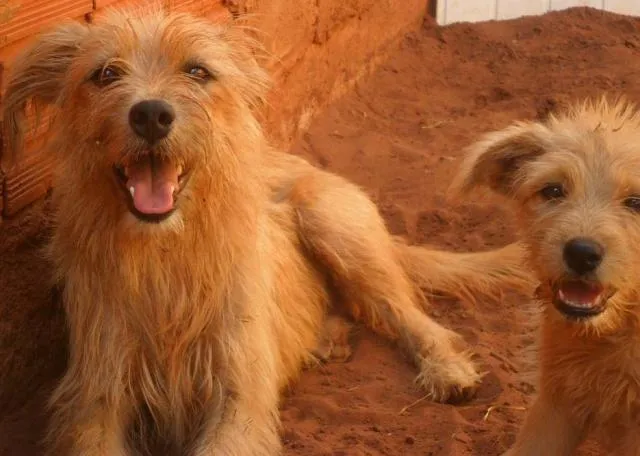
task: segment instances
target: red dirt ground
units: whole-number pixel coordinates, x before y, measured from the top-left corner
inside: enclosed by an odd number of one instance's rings
[[[495,201],[467,201],[455,206],[445,202],[445,191],[463,149],[483,132],[502,127],[514,119],[534,118],[569,100],[606,91],[627,93],[632,99],[640,100],[640,20],[582,8],[500,23],[462,24],[439,28],[428,22],[420,31],[407,35],[387,62],[348,95],[314,121],[309,131],[293,146],[293,151],[364,186],[379,204],[392,231],[407,235],[409,239],[459,250],[476,250],[513,241],[515,235],[509,213]],[[411,386],[414,372],[397,351],[365,330],[360,331],[354,358],[346,364],[331,364],[307,372],[286,398],[282,407],[286,455],[500,455],[512,441],[532,393],[532,386],[521,380],[518,365],[523,339],[518,307],[527,304],[525,299],[469,305],[463,302],[435,301],[432,312],[437,319],[461,332],[477,351],[487,375],[474,401],[464,405],[439,405],[420,400],[421,394]],[[0,456],[41,455],[37,442],[44,426],[43,399],[64,366],[63,314],[46,282],[48,267],[38,254],[45,230],[38,205],[19,220],[0,225],[0,386]],[[586,444],[580,456],[602,455],[594,445]]]

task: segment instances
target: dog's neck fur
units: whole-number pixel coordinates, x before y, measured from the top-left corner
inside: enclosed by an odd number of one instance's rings
[[[616,435],[623,435],[627,430],[620,428],[619,423],[629,423],[630,417],[637,416],[640,406],[640,387],[634,379],[640,378],[640,314],[630,310],[619,323],[615,331],[597,332],[568,321],[557,315],[550,302],[545,302],[546,318],[541,319],[540,366],[539,376],[542,388],[559,402],[564,402],[571,410],[576,420],[589,423],[593,410],[599,410],[598,422],[610,422],[612,427],[599,437],[604,443],[611,442],[615,445]],[[567,372],[561,368],[566,365],[573,365],[572,377],[559,377],[554,374]],[[594,407],[589,405],[594,401],[600,401],[610,405]],[[616,359],[615,373],[611,371],[611,359]],[[585,382],[591,384],[590,388],[582,387]]]
[[[70,357],[101,357],[102,347],[116,345],[122,347],[118,359],[104,359],[104,374],[78,375],[84,378],[113,379],[112,371],[133,364],[148,365],[148,372],[164,372],[164,378],[129,378],[146,370],[139,367],[119,373],[123,384],[115,387],[113,400],[122,395],[139,404],[145,403],[155,419],[173,417],[170,423],[156,422],[158,426],[183,441],[190,432],[187,423],[198,423],[194,417],[206,407],[221,406],[229,354],[228,340],[218,340],[218,334],[229,334],[230,327],[242,325],[243,311],[229,308],[249,301],[237,295],[251,293],[257,276],[258,218],[264,216],[265,192],[260,189],[261,181],[249,171],[260,168],[241,163],[241,170],[224,170],[229,175],[221,176],[213,170],[194,175],[189,185],[199,186],[199,194],[211,195],[208,201],[189,202],[190,195],[185,193],[181,224],[176,227],[140,226],[135,230],[123,219],[124,207],[95,206],[96,192],[119,191],[104,176],[85,192],[94,192],[86,201],[71,200],[68,195],[78,195],[77,187],[72,193],[69,187],[82,185],[84,179],[74,180],[75,173],[66,171],[62,160],[53,194],[55,209],[55,229],[49,252],[55,264],[56,280],[65,284],[64,301],[71,328],[71,347],[82,347]],[[203,385],[192,397],[184,397],[184,382]],[[193,306],[206,300],[223,304],[221,306]],[[76,296],[93,296],[92,302],[78,302]],[[74,245],[74,239],[83,249],[64,250],[63,246]],[[85,363],[78,359],[72,365],[82,368]],[[96,384],[95,392],[105,391],[105,386]],[[137,390],[129,392],[127,385],[139,385]],[[202,239],[217,241],[203,244]]]

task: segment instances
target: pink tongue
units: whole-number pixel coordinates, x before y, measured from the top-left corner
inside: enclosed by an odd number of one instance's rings
[[[174,202],[173,195],[174,190],[178,187],[178,173],[176,168],[167,162],[163,162],[150,156],[148,156],[139,162],[129,167],[127,170],[129,178],[127,184],[128,189],[134,188],[133,203],[138,211],[145,214],[163,214],[168,212],[173,209]]]

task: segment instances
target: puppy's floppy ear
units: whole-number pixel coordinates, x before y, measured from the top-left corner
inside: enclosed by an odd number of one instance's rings
[[[451,193],[458,195],[465,194],[475,189],[484,187],[504,196],[512,196],[517,189],[518,175],[523,165],[543,155],[548,148],[547,139],[550,133],[547,127],[539,123],[531,123],[519,122],[503,130],[490,133],[470,147],[450,188]]]
[[[67,22],[59,25],[52,30],[41,35],[15,59],[2,101],[3,135],[4,151],[8,153],[8,157],[2,157],[13,162],[21,149],[24,133],[24,126],[27,108],[32,107],[36,115],[43,107],[56,103],[63,89],[64,78],[77,51],[78,45],[84,38],[88,32],[88,27],[77,22]]]

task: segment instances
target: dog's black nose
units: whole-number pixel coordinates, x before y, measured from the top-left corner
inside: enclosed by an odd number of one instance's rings
[[[136,103],[131,109],[129,115],[129,123],[134,132],[151,144],[153,144],[168,135],[175,117],[175,113],[171,105],[161,100],[147,100]]]
[[[593,240],[585,238],[574,238],[567,242],[564,247],[563,255],[566,265],[574,272],[578,274],[585,274],[594,271],[600,264],[604,255],[604,249],[600,244]]]

